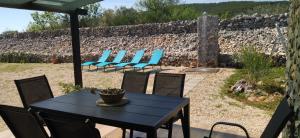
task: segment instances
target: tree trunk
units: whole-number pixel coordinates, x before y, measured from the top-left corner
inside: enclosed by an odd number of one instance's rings
[[[295,114],[294,119],[296,121],[293,121],[289,122],[283,134],[284,138],[296,137],[300,138],[300,111],[299,113],[300,105],[300,0],[290,0],[291,4],[290,8],[289,19],[288,36],[289,42],[287,54],[286,76],[287,78],[287,93],[289,96],[289,102],[292,107],[294,107]]]

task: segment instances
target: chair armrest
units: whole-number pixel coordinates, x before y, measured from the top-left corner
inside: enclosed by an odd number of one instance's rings
[[[248,133],[246,129],[246,128],[239,124],[227,122],[216,122],[211,128],[210,132],[208,137],[206,136],[203,138],[211,138],[213,131],[214,127],[218,125],[222,125],[233,126],[240,128],[245,132],[247,138],[250,138]]]

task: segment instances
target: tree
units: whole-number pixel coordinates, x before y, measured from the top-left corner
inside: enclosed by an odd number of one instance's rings
[[[3,32],[2,31],[2,35],[13,35],[18,34],[18,31],[16,30],[7,30]]]
[[[80,16],[80,26],[83,27],[95,27],[100,25],[100,16],[102,15],[103,11],[100,5],[100,3],[94,3],[96,4],[91,4],[83,7],[84,10],[85,8],[88,12],[88,14],[86,15]]]
[[[35,12],[31,14],[31,16],[33,20],[33,22],[30,22],[27,30],[31,32],[34,32],[43,30],[56,29],[61,28],[61,24],[60,20],[59,15],[58,13],[48,12]]]
[[[171,6],[178,4],[179,0],[141,0],[136,4],[142,9],[140,10],[145,10],[144,16],[142,16],[146,19],[143,19],[147,22],[160,22],[169,21],[171,16],[171,12],[170,10]]]
[[[300,58],[300,53],[299,49],[300,45],[300,14],[299,15],[300,7],[300,1],[298,0],[290,0],[291,4],[290,6],[288,34],[289,43],[288,47],[287,56],[286,74],[287,78],[287,94],[288,94],[290,98],[289,99],[290,104],[293,108],[295,113],[293,121],[288,125],[286,131],[285,129],[284,137],[288,138],[293,137],[300,137],[300,126],[299,124],[300,118],[300,68],[299,70],[300,63],[299,56]]]
[[[69,27],[69,21],[70,19],[68,14],[64,14],[51,12],[35,12],[31,14],[33,21],[34,22],[30,22],[27,28],[27,31],[31,32],[35,32],[39,31],[48,30],[60,29]],[[83,9],[89,10],[88,11],[88,15],[80,16],[80,19],[79,17],[81,27],[94,27],[100,25],[100,19],[99,19],[102,13],[102,11],[99,3],[94,3],[96,4],[91,4],[83,7]]]

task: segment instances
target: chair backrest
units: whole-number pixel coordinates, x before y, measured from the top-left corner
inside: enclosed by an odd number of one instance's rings
[[[104,51],[103,51],[102,55],[98,60],[97,62],[105,62],[108,58],[111,52],[111,50],[106,50]]]
[[[290,120],[293,115],[293,110],[289,105],[287,100],[287,96],[286,98],[285,96],[278,106],[271,119],[266,127],[263,132],[261,136],[261,138],[276,138],[278,137],[280,133],[283,129],[288,121]]]
[[[53,94],[50,87],[47,79],[45,75],[41,76],[37,76],[37,77],[23,79],[19,80],[15,80],[15,83],[17,87],[19,93],[23,104],[25,108],[29,108],[29,105],[33,103],[48,99],[53,98]]]
[[[142,50],[138,50],[135,54],[130,63],[134,64],[138,64],[141,60],[144,54],[145,50],[144,49]]]
[[[133,72],[128,71],[124,73],[123,80],[121,88],[128,92],[142,93],[146,93],[147,86],[148,82],[149,75],[150,75],[149,73],[139,72]]]
[[[148,63],[151,64],[158,64],[163,56],[163,50],[161,49],[157,49],[155,50],[154,50],[150,59]]]
[[[0,105],[0,114],[3,119],[9,128],[16,138],[49,138],[49,137],[46,132],[38,121],[30,112],[23,108],[8,106],[4,105]]]
[[[115,63],[120,63],[124,57],[127,51],[126,50],[122,50],[118,52],[118,53],[112,62]]]
[[[95,124],[90,121],[91,120],[79,118],[68,114],[60,115],[52,113],[47,113],[41,112],[38,114],[42,117],[46,124],[53,138],[100,138],[100,132],[95,128]]]
[[[164,96],[168,96],[183,97],[184,87],[185,78],[185,74],[179,74],[161,73],[157,73],[155,76],[153,88],[153,94]]]

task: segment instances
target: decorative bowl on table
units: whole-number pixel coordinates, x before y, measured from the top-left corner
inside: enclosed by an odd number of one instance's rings
[[[110,88],[108,89],[99,90],[101,91],[98,93],[104,102],[104,103],[111,104],[122,102],[121,101],[124,96],[125,92],[123,89]]]

